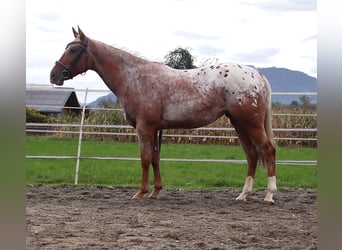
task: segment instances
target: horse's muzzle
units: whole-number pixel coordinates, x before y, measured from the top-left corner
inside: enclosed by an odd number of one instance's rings
[[[61,85],[59,86],[63,85],[64,81],[67,76],[66,76],[65,72],[52,69],[50,73],[50,81],[51,83],[57,85]]]

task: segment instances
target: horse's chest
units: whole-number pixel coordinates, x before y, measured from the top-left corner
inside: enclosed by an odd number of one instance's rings
[[[126,111],[124,113],[125,119],[129,125],[134,126],[132,127],[136,127],[136,116],[134,116],[130,113]]]

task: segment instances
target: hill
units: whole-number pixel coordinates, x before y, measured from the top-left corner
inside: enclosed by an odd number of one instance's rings
[[[284,68],[269,67],[271,68],[256,68],[260,71],[267,77],[270,83],[273,92],[317,92],[317,79],[299,71],[295,71]],[[273,96],[272,98],[273,102],[279,102],[283,104],[290,104],[294,100],[298,102],[299,96]],[[317,103],[317,97],[313,96],[310,96],[311,103]]]
[[[108,107],[112,104],[114,104],[118,102],[118,100],[115,94],[114,93],[110,93],[104,96],[99,97],[94,101],[88,104],[88,107],[95,108],[104,107]]]

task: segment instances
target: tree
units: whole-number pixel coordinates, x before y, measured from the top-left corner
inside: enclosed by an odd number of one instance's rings
[[[293,106],[298,107],[299,105],[298,101],[294,100],[290,103],[290,106]]]
[[[189,49],[178,47],[178,48],[170,52],[164,58],[164,63],[169,66],[176,69],[192,69],[197,67],[194,64],[194,58],[189,51]]]
[[[307,108],[309,107],[311,103],[310,101],[310,97],[306,95],[303,95],[299,97],[299,102],[302,107]]]

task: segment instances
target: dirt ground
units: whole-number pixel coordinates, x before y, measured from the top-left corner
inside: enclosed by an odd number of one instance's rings
[[[26,214],[26,229],[27,233],[26,244],[27,249],[213,249],[317,249],[317,190],[301,189],[280,190],[274,197],[276,204],[269,206],[262,203],[265,194],[265,190],[254,191],[247,202],[240,202],[234,201],[241,190],[198,191],[164,190],[160,193],[160,198],[156,200],[144,199],[140,201],[129,200],[137,190],[130,188],[106,187],[80,187],[68,186],[58,187],[36,186],[27,186]]]

